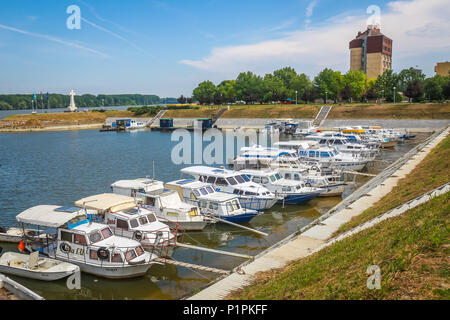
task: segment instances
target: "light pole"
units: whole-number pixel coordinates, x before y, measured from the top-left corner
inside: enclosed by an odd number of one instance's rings
[[[384,88],[382,91],[382,101],[384,101]]]
[[[298,106],[298,91],[295,91],[296,95],[296,106]]]
[[[396,87],[393,87],[394,91],[394,105],[396,102]]]
[[[326,103],[327,105],[327,91],[325,91],[326,97],[325,105]]]

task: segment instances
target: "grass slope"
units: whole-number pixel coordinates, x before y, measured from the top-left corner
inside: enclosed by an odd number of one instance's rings
[[[449,259],[449,228],[450,194],[448,193],[405,213],[402,216],[385,221],[372,228],[341,241],[309,257],[291,264],[284,269],[260,274],[256,282],[245,289],[231,294],[228,299],[295,299],[450,299],[449,278],[450,274]],[[368,290],[367,285],[368,276],[365,271],[371,264],[381,267],[381,290]]]

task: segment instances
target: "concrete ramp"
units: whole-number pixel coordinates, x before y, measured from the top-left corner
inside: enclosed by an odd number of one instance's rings
[[[159,120],[167,111],[168,110],[160,110],[156,116],[152,119],[150,120],[146,123],[146,127],[151,127],[155,121]]]
[[[328,116],[329,112],[331,111],[333,107],[331,106],[323,106],[313,122],[313,126],[319,127]]]

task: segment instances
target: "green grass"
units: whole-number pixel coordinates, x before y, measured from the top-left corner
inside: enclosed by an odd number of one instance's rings
[[[449,228],[450,194],[448,193],[405,213],[401,216],[382,222],[376,226],[339,242],[311,256],[291,264],[283,269],[259,274],[257,279],[251,286],[231,294],[228,299],[260,300],[307,299],[450,299],[449,284]],[[366,270],[371,264],[381,267],[381,290],[369,290],[366,285],[368,277]]]

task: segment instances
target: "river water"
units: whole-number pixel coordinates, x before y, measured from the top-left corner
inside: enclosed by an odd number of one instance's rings
[[[171,150],[178,142],[171,142],[171,133],[144,131],[125,133],[101,133],[95,130],[78,131],[26,133],[0,133],[0,226],[17,226],[15,216],[27,208],[44,204],[72,206],[76,200],[96,194],[110,192],[110,184],[118,180],[152,176],[154,162],[156,179],[167,182],[180,179],[180,170],[187,165],[174,165],[171,160]],[[48,283],[14,277],[12,278],[48,299],[177,299],[206,285],[215,278],[216,274],[167,265],[152,267],[145,277],[131,280],[109,280],[82,274],[82,290],[68,291],[64,280]],[[250,222],[249,226],[271,234],[266,237],[227,225],[210,226],[201,232],[185,234],[185,242],[196,245],[250,255],[256,255],[315,219],[340,202],[341,197],[315,199],[306,204],[283,207],[278,205]],[[174,254],[175,260],[230,270],[242,263],[243,259],[187,249],[177,249]],[[417,139],[398,145],[395,150],[382,151],[383,162],[377,162],[366,170],[371,173],[377,173],[426,138],[427,134],[419,134]],[[349,186],[346,195],[367,179],[359,177],[356,185]],[[2,245],[5,250],[17,251],[15,245]]]

